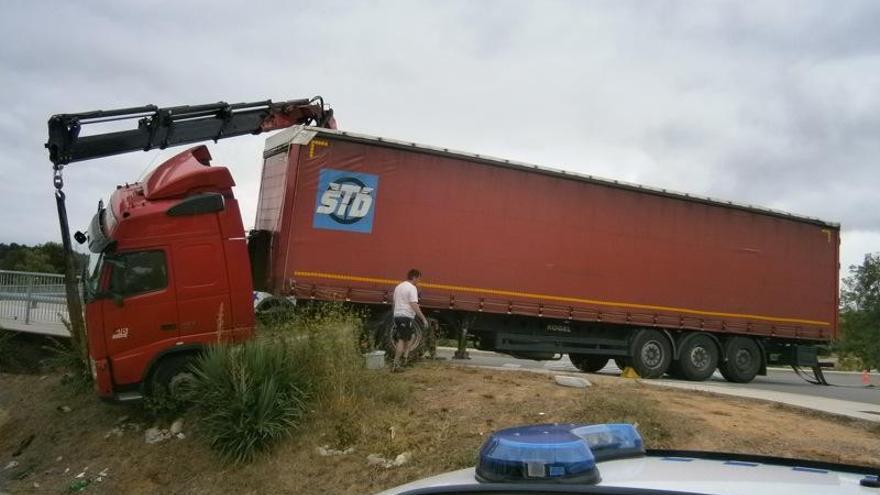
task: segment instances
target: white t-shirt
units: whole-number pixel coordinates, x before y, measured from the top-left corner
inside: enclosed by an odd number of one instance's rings
[[[393,314],[396,316],[415,318],[415,312],[409,304],[413,302],[418,303],[418,294],[416,286],[409,281],[405,281],[396,286],[393,295]]]

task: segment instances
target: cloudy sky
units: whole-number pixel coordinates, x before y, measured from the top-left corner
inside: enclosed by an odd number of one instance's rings
[[[320,94],[333,106],[342,129],[460,149],[780,209],[843,224],[842,264],[858,263],[866,251],[880,251],[880,195],[880,2],[624,2],[335,2],[113,1],[43,2],[4,0],[0,24],[0,242],[36,243],[59,239],[48,157],[43,147],[50,114],[149,104],[171,105],[301,98]],[[85,227],[98,201],[120,183],[137,179],[176,150],[133,154],[71,165],[64,171],[73,229]],[[254,219],[263,137],[248,136],[211,145],[215,163],[230,166],[237,181],[247,227]]]

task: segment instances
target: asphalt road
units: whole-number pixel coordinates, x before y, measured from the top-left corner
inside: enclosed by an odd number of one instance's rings
[[[759,376],[750,384],[732,384],[725,381],[717,371],[711,380],[704,382],[713,386],[744,388],[791,393],[796,394],[857,402],[880,406],[880,377],[875,373],[870,376],[870,380],[874,387],[865,387],[862,383],[862,377],[859,373],[825,372],[826,380],[833,386],[814,385],[807,383],[790,370],[770,369],[767,376]],[[535,361],[519,359],[501,354],[479,351],[470,353],[471,360],[454,362],[465,365],[503,367],[514,369],[544,369],[571,372],[579,372],[565,356],[560,361]],[[597,374],[603,375],[616,376],[621,372],[610,360],[609,365]],[[438,350],[438,355],[450,359],[454,351],[448,348],[442,348]]]

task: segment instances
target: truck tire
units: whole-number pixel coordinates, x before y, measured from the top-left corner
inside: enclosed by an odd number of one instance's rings
[[[390,362],[394,357],[394,343],[392,338],[393,324],[393,311],[386,311],[377,322],[373,332],[374,338],[374,344],[377,349],[386,351],[386,360]],[[423,327],[422,323],[417,317],[414,323],[413,345],[409,354],[410,360],[416,360],[420,358],[426,350],[425,340],[423,337],[426,331]]]
[[[569,357],[574,366],[580,371],[590,373],[594,373],[602,369],[607,365],[609,358],[602,356],[583,354],[575,354],[569,353]]]
[[[651,329],[642,329],[637,332],[632,345],[631,365],[642,378],[659,378],[667,371],[672,360],[672,348],[670,342],[662,332]]]
[[[670,368],[674,377],[691,381],[703,381],[711,377],[718,365],[719,357],[719,351],[716,344],[712,338],[705,334],[699,334],[685,340],[680,350],[679,358]]]
[[[762,355],[757,343],[753,339],[745,337],[732,337],[724,343],[724,359],[719,365],[719,369],[722,375],[727,381],[735,383],[747,383],[753,380],[761,368],[762,362]]]
[[[163,395],[175,401],[187,401],[195,377],[191,368],[195,355],[191,353],[177,354],[165,357],[160,360],[148,383],[147,394],[151,396]]]
[[[295,306],[288,298],[272,297],[268,297],[261,301],[254,309],[256,318],[264,325],[279,325],[291,322],[293,320],[295,312]]]

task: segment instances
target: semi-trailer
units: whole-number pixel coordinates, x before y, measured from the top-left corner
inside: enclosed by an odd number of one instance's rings
[[[819,368],[815,346],[832,340],[837,332],[839,224],[773,210],[470,153],[336,130],[322,105],[302,100],[286,107],[268,102],[270,109],[236,127],[238,134],[288,127],[266,139],[255,227],[246,237],[230,170],[213,164],[206,146],[191,148],[160,164],[141,182],[119,186],[91,220],[87,241],[93,257],[87,283],[85,312],[90,355],[98,393],[107,398],[135,398],[157,386],[172,387],[190,359],[212,342],[247,340],[254,330],[254,290],[270,294],[259,303],[266,309],[304,301],[343,301],[365,307],[374,316],[376,340],[384,343],[393,288],[412,266],[424,272],[419,302],[446,333],[469,337],[478,348],[534,359],[552,359],[566,354],[581,371],[598,371],[611,359],[649,379],[668,374],[688,380],[705,380],[717,370],[730,381],[747,383],[773,363]],[[131,151],[225,137],[237,110],[221,105],[193,107],[140,110],[138,129],[123,139],[114,134],[84,142],[72,133],[96,113],[56,116],[48,147],[56,164]],[[208,122],[190,133],[174,134],[174,115],[180,114],[179,125]]]

